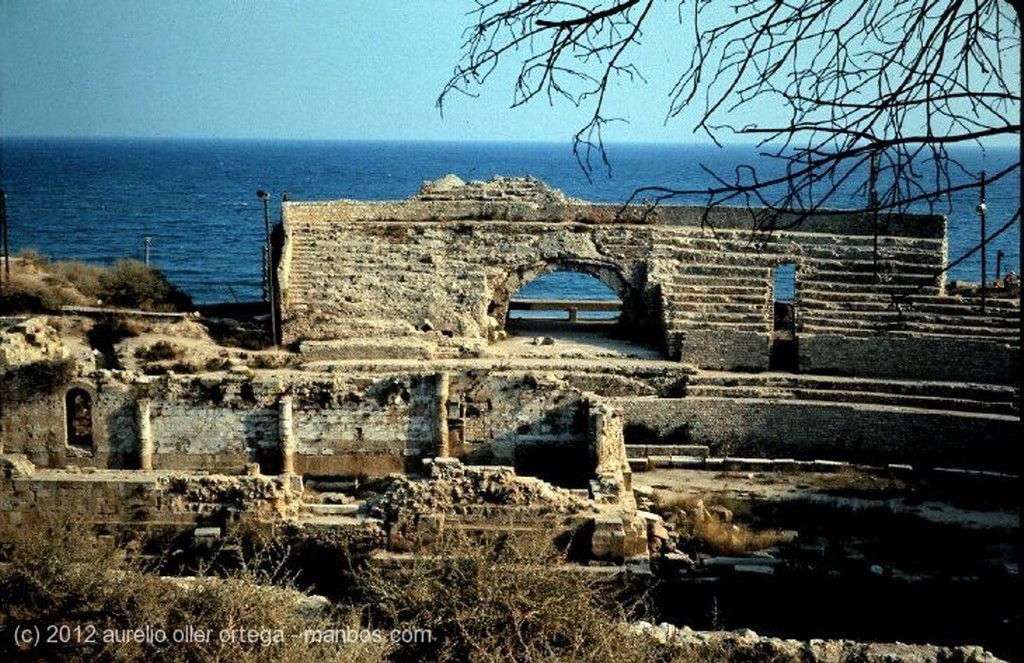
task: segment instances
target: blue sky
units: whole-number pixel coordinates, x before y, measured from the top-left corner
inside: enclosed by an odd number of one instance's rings
[[[510,111],[511,90],[509,67],[477,99],[452,97],[442,119],[433,103],[457,60],[470,1],[398,0],[279,1],[167,0],[0,0],[0,130],[4,135],[107,136],[433,140],[524,140],[567,141],[586,118],[567,102],[550,107],[545,102]],[[628,124],[616,124],[605,136],[610,141],[690,142],[704,139],[691,133],[693,117],[679,117],[666,126],[663,117],[674,71],[686,58],[680,51],[679,25],[653,24],[637,61],[648,83],[612,90],[615,112],[630,119]],[[771,121],[773,108],[758,120]]]
[[[0,0],[0,54],[2,58],[2,122],[6,135],[49,135],[474,140],[568,140],[581,116],[565,103],[553,109],[545,104],[510,112],[511,86],[498,83],[478,99],[453,98],[442,119],[434,103],[456,61],[470,3],[396,0],[309,2],[95,0],[73,2],[45,0]],[[680,140],[680,128],[664,129],[661,115],[645,112],[644,99],[662,106],[666,91],[647,90],[624,111],[635,119],[615,134],[619,140]]]

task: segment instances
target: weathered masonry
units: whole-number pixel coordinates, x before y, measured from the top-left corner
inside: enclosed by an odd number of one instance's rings
[[[774,463],[822,460],[1019,471],[1019,300],[992,298],[983,312],[975,298],[944,294],[945,224],[941,216],[908,216],[885,220],[876,255],[873,219],[857,214],[830,214],[752,242],[746,210],[718,210],[702,225],[701,210],[669,206],[645,217],[644,210],[592,205],[566,198],[533,179],[503,179],[467,184],[445,177],[403,202],[286,203],[277,271],[282,329],[290,350],[259,352],[245,360],[278,359],[277,368],[241,366],[241,351],[230,348],[235,364],[198,365],[189,372],[98,369],[91,350],[65,333],[79,323],[46,317],[0,320],[0,453],[49,471],[232,473],[290,477],[376,477],[421,471],[432,458],[504,467],[612,502],[629,492],[631,467],[743,457]],[[558,341],[548,354],[516,354],[524,339],[505,339],[509,303],[524,283],[551,270],[584,271],[610,286],[623,302],[617,334],[653,345],[661,350],[574,354]],[[778,267],[793,268],[794,297],[783,305],[773,291]],[[785,370],[773,363],[782,340],[793,351]],[[252,485],[272,497],[291,483]],[[783,330],[779,310],[793,321]]]
[[[488,343],[503,336],[510,297],[524,284],[546,272],[564,270],[588,273],[611,287],[623,301],[621,331],[634,338],[657,341],[668,358],[704,369],[762,371],[771,367],[775,323],[773,270],[784,265],[795,269],[795,360],[789,368],[805,373],[1012,384],[1019,359],[1018,309],[993,303],[984,314],[975,304],[944,296],[942,270],[946,263],[945,218],[929,214],[883,217],[875,251],[875,221],[867,213],[827,214],[805,220],[794,229],[753,237],[751,211],[715,208],[705,217],[703,208],[662,207],[647,215],[644,209],[590,204],[568,198],[533,179],[504,179],[466,184],[451,176],[424,186],[420,194],[403,202],[287,202],[283,209],[284,239],[277,271],[283,338],[309,356],[327,359],[374,358],[421,359],[482,356]]]

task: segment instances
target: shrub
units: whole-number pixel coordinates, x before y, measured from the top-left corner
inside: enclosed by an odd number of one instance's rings
[[[268,573],[243,563],[225,577],[201,577],[185,582],[169,580],[144,571],[142,566],[108,541],[99,540],[83,527],[64,523],[36,529],[22,529],[2,537],[10,544],[5,564],[0,567],[0,631],[10,634],[17,625],[38,625],[44,637],[46,625],[66,625],[71,627],[92,626],[101,634],[108,631],[124,634],[139,628],[149,633],[183,633],[187,628],[211,632],[211,640],[202,642],[194,638],[177,643],[161,643],[151,639],[105,642],[101,637],[92,642],[61,644],[38,643],[30,649],[20,649],[13,637],[0,638],[0,660],[102,661],[215,661],[284,662],[326,661],[378,663],[386,659],[387,645],[305,643],[304,630],[345,628],[331,614],[305,615],[296,600],[302,595],[292,589],[271,584]],[[224,629],[231,633],[255,633],[264,638],[246,642],[241,636],[218,637]],[[283,635],[283,642],[270,642],[278,632]]]
[[[564,561],[551,547],[505,537],[494,537],[480,541],[448,536],[433,556],[418,555],[398,568],[371,563],[362,574],[361,584],[365,593],[364,603],[372,608],[371,614],[388,628],[430,630],[429,642],[404,643],[395,660],[474,661],[485,663],[501,661],[644,661],[651,649],[627,630],[624,610],[614,605],[609,592],[589,575],[561,567]]]
[[[9,282],[5,280],[3,290],[0,294],[0,314],[37,313],[53,313],[58,312],[62,306],[80,304],[81,300],[77,293],[69,286],[46,283],[43,279],[26,277],[15,272]]]
[[[161,340],[149,346],[138,348],[135,352],[135,356],[139,359],[145,361],[165,361],[179,359],[183,353],[182,349],[165,340]]]
[[[72,358],[57,358],[40,360],[19,366],[6,372],[1,377],[7,386],[7,398],[10,403],[27,403],[41,396],[53,394],[69,384],[77,372],[77,363]]]
[[[74,288],[83,295],[93,300],[100,296],[101,288],[101,278],[105,271],[103,267],[88,264],[75,260],[66,260],[52,263],[51,271],[55,279],[59,279],[65,284]]]
[[[110,269],[99,276],[99,296],[106,303],[117,306],[164,311],[187,310],[193,306],[189,297],[170,283],[161,272],[135,260],[120,260]]]

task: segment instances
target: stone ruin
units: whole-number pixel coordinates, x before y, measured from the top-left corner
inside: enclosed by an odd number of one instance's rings
[[[70,511],[99,522],[223,524],[250,518],[296,520],[332,527],[379,527],[399,549],[447,527],[472,528],[489,521],[568,529],[590,522],[594,557],[620,560],[646,551],[650,523],[636,513],[631,474],[653,467],[793,467],[828,460],[1018,471],[1015,443],[1019,437],[1019,300],[949,295],[945,292],[946,222],[942,216],[906,215],[885,218],[875,251],[874,220],[859,212],[810,217],[795,227],[752,237],[750,210],[596,205],[572,199],[529,177],[467,183],[448,175],[406,201],[285,202],[275,263],[280,331],[293,359],[291,369],[220,370],[152,376],[126,370],[95,369],[63,345],[59,318],[8,319],[0,335],[0,370],[3,374],[0,519],[14,527]],[[491,353],[507,337],[510,303],[521,286],[555,269],[589,273],[610,287],[622,302],[616,334],[654,348],[657,355],[519,358]],[[310,486],[391,476],[391,490],[369,501],[311,495]],[[788,333],[779,330],[773,271],[782,264],[796,269]]]

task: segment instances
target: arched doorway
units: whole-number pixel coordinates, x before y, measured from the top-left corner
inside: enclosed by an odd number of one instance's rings
[[[510,320],[515,326],[517,320],[546,317],[556,324],[572,324],[577,330],[588,326],[600,328],[619,337],[647,341],[652,324],[642,293],[642,284],[632,283],[616,264],[602,262],[571,259],[558,259],[519,267],[508,273],[502,281],[492,284],[492,300],[487,312],[501,331],[505,331]],[[531,300],[548,300],[543,304],[523,304]],[[519,311],[538,311],[527,315]]]
[[[559,270],[546,273],[527,283],[511,296],[506,322],[506,328],[523,325],[551,322],[583,329],[612,325],[618,322],[622,309],[622,301],[615,291],[595,277],[581,272]]]
[[[94,447],[93,430],[93,403],[91,394],[83,388],[75,388],[69,389],[65,396],[66,434],[67,445],[92,452]]]

